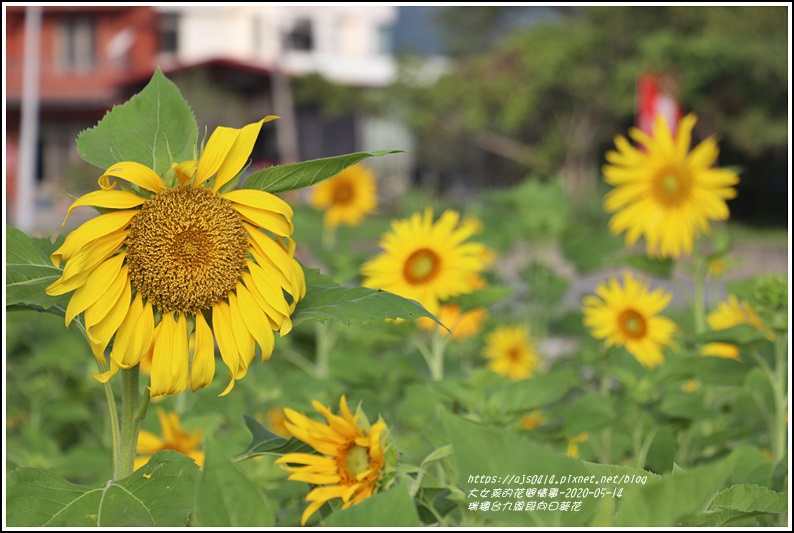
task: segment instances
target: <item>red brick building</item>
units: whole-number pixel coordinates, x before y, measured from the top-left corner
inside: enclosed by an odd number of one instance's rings
[[[80,160],[74,146],[76,135],[82,130],[95,124],[112,105],[121,100],[117,89],[131,76],[151,74],[155,67],[160,47],[159,15],[150,7],[121,6],[107,7],[71,7],[43,6],[39,44],[39,123],[34,172],[38,189],[61,189],[65,174]],[[13,205],[18,166],[21,99],[22,93],[26,6],[6,8],[6,134],[7,138],[6,164],[9,205]]]

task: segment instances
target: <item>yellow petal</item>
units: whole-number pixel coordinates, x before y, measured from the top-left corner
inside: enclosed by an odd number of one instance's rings
[[[48,295],[55,296],[74,290],[83,285],[96,267],[106,259],[115,253],[123,244],[129,232],[125,231],[119,231],[97,239],[88,245],[82,248],[69,260],[64,269],[61,278],[49,286],[44,290]]]
[[[129,368],[139,363],[148,351],[154,329],[152,308],[150,303],[143,304],[142,295],[138,293],[130,306],[127,314],[117,331],[111,355],[111,359],[121,368]]]
[[[193,179],[197,169],[197,160],[190,160],[179,163],[174,163],[173,166],[177,176],[179,185],[184,186]]]
[[[236,295],[233,292],[228,295],[232,327],[234,335],[238,348],[238,352],[246,368],[248,367],[253,359],[255,351],[254,339],[247,327],[242,315]]]
[[[187,334],[183,315],[179,315],[181,320],[175,321],[171,313],[164,313],[159,325],[153,351],[152,360],[150,393],[153,398],[169,394],[177,394],[183,391],[187,382],[188,351],[187,346]]]
[[[281,215],[270,211],[254,208],[240,204],[233,204],[233,208],[245,219],[259,227],[267,230],[281,237],[287,237],[291,235],[293,231],[293,226],[292,222],[286,219]]]
[[[131,286],[129,282],[125,282],[122,291],[121,295],[115,303],[113,303],[105,317],[94,326],[87,328],[87,333],[91,342],[91,347],[95,357],[104,364],[106,363],[104,352],[112,337],[118,330],[129,310],[131,297]]]
[[[249,260],[247,266],[250,273],[257,288],[268,304],[275,308],[278,312],[286,316],[290,315],[289,307],[284,298],[281,288],[272,278],[272,276],[268,275],[268,271],[257,264]]]
[[[90,329],[104,319],[111,311],[120,298],[124,290],[124,287],[129,285],[128,272],[129,268],[128,265],[124,265],[116,272],[115,277],[108,285],[106,289],[97,301],[87,309],[84,314],[84,322],[87,331],[90,337]]]
[[[98,216],[86,222],[72,232],[68,234],[63,243],[51,256],[51,260],[56,267],[60,266],[61,261],[68,261],[76,251],[97,239],[108,235],[126,227],[131,220],[138,212],[137,210],[124,210],[113,212]]]
[[[262,351],[262,360],[270,359],[274,346],[274,338],[272,329],[266,315],[258,305],[249,291],[243,284],[239,284],[236,290],[238,303],[240,307],[241,314],[246,326],[258,343]]]
[[[232,190],[220,196],[237,204],[259,209],[274,212],[283,215],[288,218],[292,217],[294,213],[292,208],[283,200],[270,193],[263,191],[248,189]]]
[[[117,190],[101,190],[92,192],[82,196],[73,202],[68,209],[67,214],[62,224],[62,227],[66,222],[74,208],[82,206],[91,206],[115,209],[129,209],[145,203],[145,199],[135,194],[129,192]]]
[[[160,437],[146,430],[140,430],[136,450],[138,454],[152,455],[158,451],[162,450],[165,443]]]
[[[93,374],[92,373],[92,377],[101,383],[107,383],[118,371],[120,367],[116,366],[111,359],[109,370],[103,373]]]
[[[267,121],[272,120],[277,117],[269,116],[258,122],[246,125],[240,130],[238,136],[230,148],[218,170],[213,189],[216,192],[225,184],[233,178],[244,166],[250,155],[263,123]]]
[[[159,175],[150,168],[140,163],[129,161],[125,161],[116,164],[108,168],[98,181],[102,189],[109,189],[113,186],[110,182],[110,176],[125,180],[140,187],[156,193],[163,189],[165,185]]]
[[[232,328],[229,305],[222,301],[217,303],[213,307],[213,330],[219,349],[223,361],[229,369],[233,381],[242,377],[245,373],[245,368],[240,360],[240,356]]]
[[[229,152],[240,134],[240,129],[225,127],[217,127],[210,137],[199,160],[195,185],[199,185],[208,179],[217,172]]]
[[[106,292],[113,281],[117,278],[122,264],[126,257],[126,253],[121,253],[107,260],[96,268],[90,275],[84,285],[76,290],[72,296],[65,312],[65,323],[67,328],[76,316],[98,301]]]
[[[198,312],[195,317],[195,350],[191,372],[191,387],[194,392],[200,388],[210,385],[215,373],[214,340],[212,331],[204,318],[202,313]]]

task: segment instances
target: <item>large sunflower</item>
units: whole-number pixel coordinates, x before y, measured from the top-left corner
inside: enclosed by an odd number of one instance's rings
[[[214,348],[216,340],[232,380],[223,394],[229,393],[235,381],[245,376],[258,342],[264,360],[272,354],[275,330],[285,334],[291,329],[290,313],[305,293],[304,273],[294,257],[292,210],[284,201],[268,193],[254,190],[219,191],[244,167],[264,120],[237,129],[220,126],[212,133],[199,160],[174,164],[178,184],[170,189],[156,172],[140,163],[125,161],[109,167],[98,180],[101,189],[78,198],[69,208],[67,216],[78,206],[94,206],[106,212],[72,231],[51,258],[56,267],[66,262],[61,278],[47,288],[48,295],[59,295],[74,291],[66,310],[66,326],[81,312],[94,355],[102,364],[108,364],[104,352],[113,339],[108,371],[95,377],[104,382],[119,370],[136,366],[150,351],[152,356],[150,393],[153,397],[182,392],[189,385],[194,391],[211,383],[215,370]],[[195,337],[195,353],[189,362],[189,337]],[[116,187],[122,179],[133,185]]]
[[[674,137],[663,118],[657,116],[653,137],[634,127],[629,134],[642,148],[633,147],[622,135],[615,138],[617,151],[610,151],[605,155],[609,164],[604,167],[605,182],[616,187],[606,195],[604,205],[607,212],[615,213],[608,225],[613,234],[626,233],[626,243],[631,246],[641,237],[645,237],[648,256],[677,258],[692,251],[693,241],[697,233],[710,231],[709,220],[728,220],[729,212],[726,201],[736,196],[735,186],[740,178],[732,171],[713,167],[719,152],[716,141],[712,138],[706,139],[689,152],[692,130],[697,118],[690,114],[682,119],[677,133]]]
[[[540,366],[540,360],[535,352],[529,333],[529,328],[525,326],[500,326],[488,335],[485,341],[484,355],[489,361],[487,367],[497,373],[507,377],[511,380],[516,381],[531,377]]]
[[[597,295],[584,297],[584,324],[590,328],[593,337],[604,340],[606,346],[623,346],[645,367],[652,368],[664,362],[663,347],[674,347],[672,336],[676,329],[675,324],[668,318],[657,316],[668,304],[672,295],[660,288],[650,292],[646,283],[626,273],[622,288],[614,277],[597,287],[595,291]]]
[[[385,251],[362,266],[361,271],[365,278],[363,284],[368,287],[382,289],[419,302],[432,313],[438,312],[440,301],[472,291],[472,274],[479,274],[485,267],[486,248],[482,244],[465,241],[478,230],[478,225],[467,219],[459,224],[460,216],[456,211],[446,210],[434,225],[432,209],[428,208],[424,213],[415,213],[408,219],[392,221],[392,232],[383,235],[380,244]]]
[[[365,216],[373,212],[377,206],[375,178],[372,171],[359,164],[347,168],[332,178],[324,181],[314,186],[310,196],[310,200],[315,209],[325,209],[324,220],[325,227],[335,228],[340,225],[355,226],[359,225]]]
[[[309,445],[324,456],[304,453],[289,453],[278,459],[276,464],[286,464],[282,468],[291,473],[288,479],[310,483],[317,486],[307,495],[306,500],[311,502],[302,515],[301,524],[305,524],[311,515],[330,499],[341,498],[343,510],[373,495],[380,488],[386,463],[384,442],[387,425],[380,420],[368,430],[362,429],[358,415],[352,415],[343,395],[340,401],[340,417],[318,402],[313,402],[314,408],[326,418],[327,424],[316,422],[289,408],[285,409],[286,420],[285,425],[292,435]]]

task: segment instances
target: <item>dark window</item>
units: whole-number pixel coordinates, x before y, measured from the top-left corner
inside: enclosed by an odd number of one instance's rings
[[[84,71],[92,69],[96,63],[95,23],[93,19],[84,17],[65,18],[59,22],[57,36],[55,42],[55,55],[57,67],[66,70]]]
[[[307,51],[311,51],[313,48],[313,40],[312,25],[310,19],[297,19],[292,28],[286,36],[286,47],[288,50]]]
[[[178,51],[178,32],[179,14],[175,13],[162,13],[160,20],[160,51],[164,54],[176,54]]]

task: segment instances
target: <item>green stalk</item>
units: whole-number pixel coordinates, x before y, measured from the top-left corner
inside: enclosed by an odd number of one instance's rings
[[[775,416],[773,424],[773,436],[772,448],[775,465],[782,461],[787,450],[787,429],[786,414],[788,409],[787,402],[786,386],[787,382],[787,371],[786,364],[788,352],[787,339],[787,334],[782,332],[776,332],[775,337],[775,357],[776,361],[773,386],[775,405]]]
[[[447,345],[449,340],[449,336],[442,336],[440,332],[436,330],[431,343],[431,355],[432,355],[430,368],[432,381],[439,381],[443,380],[444,372],[444,357]]]
[[[112,470],[114,477],[118,467],[120,440],[120,431],[118,414],[114,394],[110,382],[108,381],[104,383],[104,389],[108,405],[109,416],[112,436]],[[97,360],[97,366],[99,373],[103,373],[108,370]]]
[[[121,434],[119,452],[119,460],[114,473],[114,479],[123,479],[132,474],[136,452],[139,429],[149,403],[149,394],[145,395],[143,403],[140,401],[139,384],[139,366],[137,365],[131,368],[122,370],[122,403]]]
[[[330,323],[324,322],[318,322],[315,329],[316,335],[316,345],[315,376],[320,379],[327,379],[330,374],[328,360],[330,350],[336,340],[336,336],[330,328]]]
[[[695,331],[698,336],[706,332],[706,313],[705,284],[708,270],[706,260],[701,260],[698,255],[695,260],[694,296],[693,305]]]

